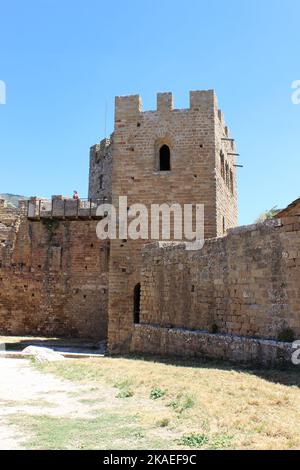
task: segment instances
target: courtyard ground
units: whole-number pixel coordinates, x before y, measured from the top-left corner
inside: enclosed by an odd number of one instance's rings
[[[61,362],[41,365],[21,359],[0,359],[0,449],[222,449],[300,449],[300,374],[297,368],[285,371],[263,369],[257,370],[218,363],[199,361],[165,361],[146,358],[115,358],[104,357],[95,359],[67,360]]]

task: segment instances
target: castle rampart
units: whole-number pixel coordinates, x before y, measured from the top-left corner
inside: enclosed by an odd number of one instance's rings
[[[230,230],[227,236],[206,241],[203,249],[196,252],[187,251],[183,245],[167,245],[151,244],[144,248],[141,282],[140,322],[135,327],[130,351],[167,355],[179,355],[218,358],[240,361],[273,364],[291,361],[292,350],[290,344],[284,344],[300,337],[299,295],[300,263],[300,216],[270,220],[264,223]]]
[[[28,219],[26,207],[21,210],[4,208],[0,206],[0,232],[2,239],[0,250],[0,334],[24,335],[57,336],[92,339],[96,341],[106,339],[107,335],[108,272],[109,260],[109,243],[98,240],[96,234],[97,221],[87,218],[83,220],[60,220],[54,217],[49,217],[32,220]],[[6,227],[4,240],[1,229],[2,225]]]

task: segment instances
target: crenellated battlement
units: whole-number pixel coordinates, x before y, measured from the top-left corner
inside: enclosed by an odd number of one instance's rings
[[[74,199],[69,197],[65,197],[61,195],[53,195],[51,199],[44,199],[35,197],[31,197],[28,202],[27,215],[28,219],[32,220],[49,219],[59,219],[66,220],[64,219],[72,220],[83,219],[81,220],[90,219],[98,219],[97,213],[97,207],[102,204],[108,201],[104,197],[96,199],[81,199],[83,198]]]
[[[173,98],[173,96],[171,92],[167,92],[163,93],[157,93],[157,111],[160,112],[165,112],[172,111],[174,107]]]
[[[168,116],[168,113],[177,113],[181,112],[186,113],[190,112],[213,117],[217,120],[217,116],[224,135],[224,136],[229,137],[230,133],[225,121],[224,114],[218,107],[218,101],[214,90],[198,90],[189,92],[189,108],[178,109],[174,107],[174,100],[172,92],[161,92],[157,93],[157,103],[156,110],[143,110],[141,95],[117,96],[115,99],[115,125],[117,129],[124,127],[125,122],[133,122],[137,121],[143,116],[155,113],[163,118]],[[109,139],[104,139],[104,145],[107,140],[109,141]]]
[[[206,111],[210,109],[210,110],[214,110],[218,107],[216,94],[215,94],[214,90],[202,90],[200,91],[190,91],[190,109],[196,111],[194,110],[202,111],[200,110]]]
[[[118,122],[125,120],[136,119],[141,113],[150,111],[143,111],[142,106],[142,100],[140,95],[130,95],[128,96],[119,96],[115,98],[115,121]],[[189,97],[190,105],[188,109],[184,109],[182,110],[200,111],[217,110],[217,99],[214,90],[201,90],[199,91],[190,91]],[[156,111],[160,113],[179,111],[174,109],[174,102],[172,92],[161,92],[157,94],[157,107]]]
[[[140,95],[131,95],[129,96],[117,96],[115,99],[115,121],[117,122],[122,120],[127,119],[137,118],[142,111],[142,103]]]

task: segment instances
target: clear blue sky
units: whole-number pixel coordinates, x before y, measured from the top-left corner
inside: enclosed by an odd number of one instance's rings
[[[141,93],[144,109],[155,109],[156,91],[173,91],[176,107],[187,107],[189,90],[214,88],[241,155],[240,162],[245,167],[239,170],[239,223],[251,223],[262,211],[275,205],[283,206],[300,196],[299,180],[300,168],[299,150],[300,128],[300,106],[293,105],[291,99],[291,83],[300,78],[300,0],[134,0],[119,1],[83,0],[0,0],[0,79],[7,84],[7,105],[0,105],[0,193],[9,192],[27,195],[71,194],[73,189],[78,189],[82,197],[87,195],[89,147],[104,136],[105,102],[108,104],[108,133],[112,131],[113,101],[115,95]]]

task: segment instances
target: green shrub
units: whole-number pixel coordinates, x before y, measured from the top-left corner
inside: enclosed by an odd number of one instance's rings
[[[208,444],[209,440],[208,436],[204,434],[191,433],[183,436],[180,441],[180,444],[185,445],[189,447],[197,447],[197,448],[201,447],[206,444]]]
[[[158,388],[153,388],[150,393],[150,399],[155,400],[161,398],[166,395],[166,390],[165,390]]]

